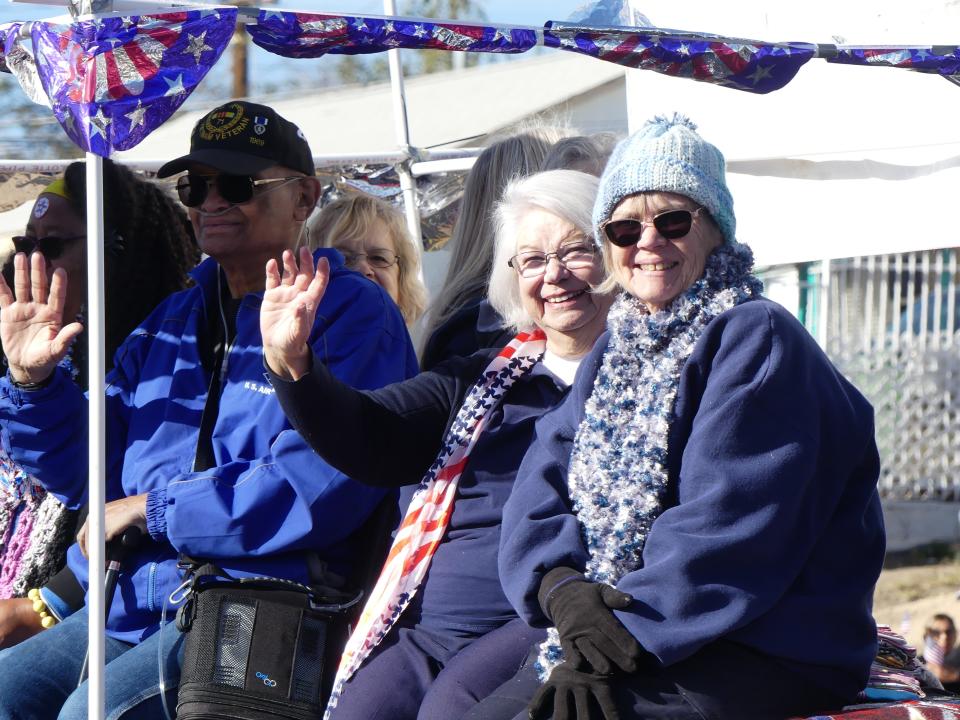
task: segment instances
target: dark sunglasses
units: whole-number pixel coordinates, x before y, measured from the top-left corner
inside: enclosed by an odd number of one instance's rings
[[[42,237],[14,236],[12,240],[16,252],[22,252],[28,255],[37,250],[48,260],[54,260],[62,255],[68,243],[85,238],[87,235],[81,235],[62,237],[50,235]]]
[[[624,248],[634,245],[640,240],[645,227],[652,225],[663,238],[673,240],[686,236],[692,228],[693,218],[704,209],[700,207],[692,211],[684,209],[667,211],[654,216],[652,222],[645,222],[638,219],[626,219],[607,222],[602,228],[608,240],[614,245]]]
[[[176,185],[176,189],[180,200],[186,207],[194,208],[199,206],[206,200],[211,185],[215,186],[220,197],[231,204],[243,204],[252,200],[255,194],[256,188],[274,183],[282,183],[299,179],[303,176],[291,176],[278,178],[258,179],[248,176],[224,174],[213,176],[185,175],[179,178]]]

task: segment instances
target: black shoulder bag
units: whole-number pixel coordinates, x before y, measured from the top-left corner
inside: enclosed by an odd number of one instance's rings
[[[214,564],[189,561],[185,600],[177,614],[177,628],[186,634],[177,706],[177,720],[263,720],[274,719],[311,720],[322,717],[338,659],[348,635],[352,608],[356,606],[364,593],[348,594],[329,587],[310,586],[270,577],[233,578]]]

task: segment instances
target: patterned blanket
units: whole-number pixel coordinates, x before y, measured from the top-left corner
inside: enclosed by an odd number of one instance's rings
[[[886,626],[881,625],[877,627],[878,643],[877,657],[872,665],[868,685],[860,695],[862,704],[848,707],[841,712],[814,716],[805,720],[960,720],[960,696],[943,694],[943,690],[932,690],[933,686],[939,687],[938,683],[918,661],[916,651],[903,637]]]
[[[888,703],[869,704],[834,715],[817,715],[806,720],[960,720],[960,697],[953,697],[938,699],[929,697],[922,700]]]

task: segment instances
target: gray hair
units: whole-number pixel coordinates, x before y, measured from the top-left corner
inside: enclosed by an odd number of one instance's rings
[[[524,309],[520,299],[518,277],[515,270],[508,266],[508,262],[515,253],[518,245],[517,229],[523,216],[532,209],[542,209],[570,223],[588,238],[593,239],[592,213],[599,182],[598,177],[578,171],[561,169],[543,172],[513,181],[507,186],[494,212],[494,257],[489,279],[488,300],[503,319],[505,327],[518,330],[532,326],[533,320]]]
[[[596,142],[588,136],[575,136],[562,139],[550,147],[540,170],[568,169],[581,171],[600,177],[607,160],[607,157]]]

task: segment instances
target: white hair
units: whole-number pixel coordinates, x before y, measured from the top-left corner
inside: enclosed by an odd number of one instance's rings
[[[598,177],[583,172],[559,169],[542,172],[512,181],[506,188],[494,212],[494,257],[488,285],[488,300],[503,319],[506,328],[517,330],[532,327],[534,322],[521,304],[517,272],[507,264],[518,247],[517,228],[526,213],[534,209],[544,210],[570,223],[588,238],[593,239],[592,213],[599,183]]]

